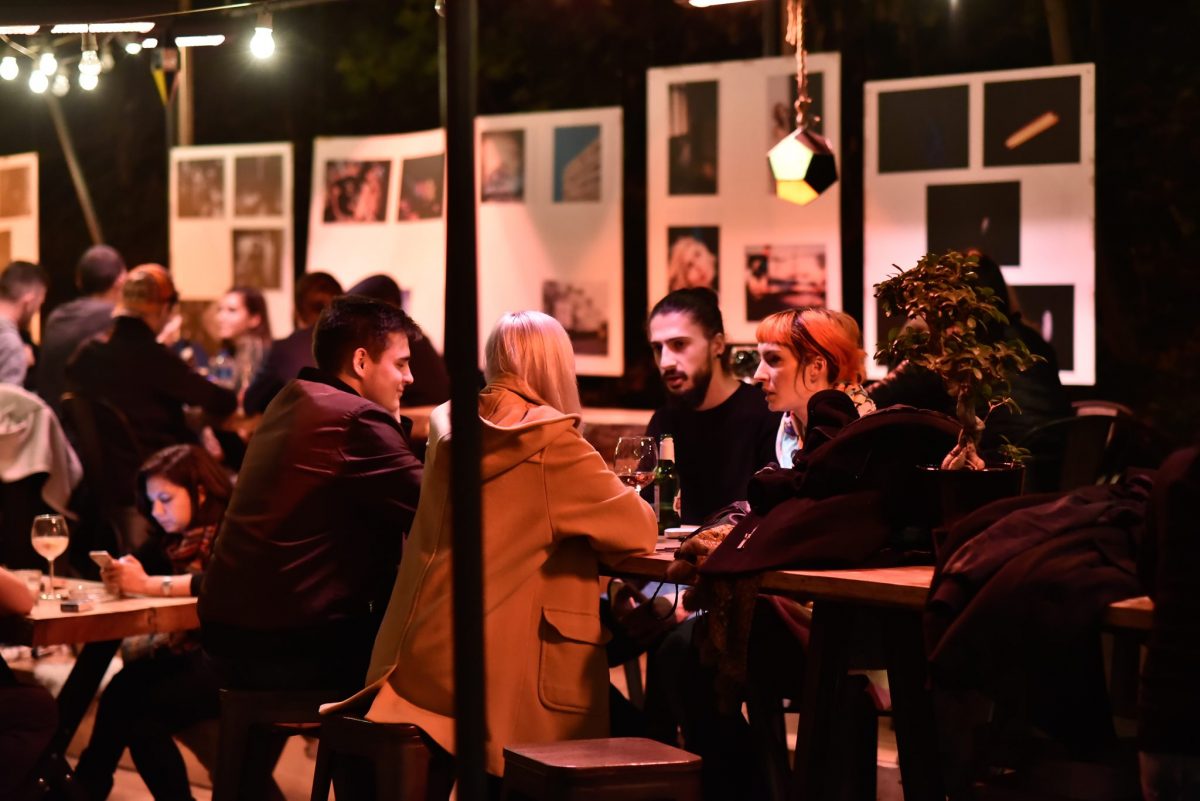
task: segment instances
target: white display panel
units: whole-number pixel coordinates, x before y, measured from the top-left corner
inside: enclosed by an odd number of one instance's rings
[[[480,346],[498,318],[508,312],[533,309],[549,313],[565,325],[575,349],[578,374],[620,376],[624,369],[622,178],[622,116],[618,107],[481,117],[477,119]]]
[[[727,333],[732,342],[752,343],[757,322],[771,312],[805,304],[841,308],[840,181],[805,207],[776,198],[766,151],[794,129],[795,59],[785,57],[651,69],[647,79],[648,259],[648,308],[674,287],[711,284],[714,273]],[[817,129],[830,140],[840,160],[840,56],[835,53],[813,53],[807,56],[813,111],[821,117]]]
[[[925,252],[976,247],[999,262],[1026,319],[1056,347],[1063,384],[1089,385],[1095,382],[1095,78],[1093,65],[1086,64],[873,82],[865,84],[864,338],[871,351],[882,329],[873,294],[873,285],[896,272],[893,266],[912,267]],[[884,368],[869,362],[869,375],[881,377]]]
[[[314,144],[312,201],[310,207],[307,271],[324,271],[336,277],[346,290],[368,275],[384,273],[396,280],[406,294],[406,309],[440,352],[443,346],[445,274],[444,158],[445,140],[442,129],[404,134],[361,137],[317,138]]]
[[[0,156],[0,270],[11,261],[20,260],[38,263],[40,259],[39,234],[39,204],[38,155],[34,152]]]
[[[246,285],[261,289],[267,304],[273,338],[281,338],[293,331],[293,153],[291,143],[271,143],[175,147],[170,150],[169,191],[170,243],[170,269],[182,302],[201,302],[219,299],[231,286]]]

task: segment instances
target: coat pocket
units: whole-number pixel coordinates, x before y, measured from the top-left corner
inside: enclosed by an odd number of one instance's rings
[[[541,651],[539,670],[539,697],[547,708],[566,711],[600,713],[606,700],[605,673],[606,662],[603,658],[602,646],[609,638],[601,625],[598,614],[568,610],[543,608],[539,634]]]

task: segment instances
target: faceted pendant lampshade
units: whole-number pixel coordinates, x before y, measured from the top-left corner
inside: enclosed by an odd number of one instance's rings
[[[828,140],[818,134],[806,129],[797,129],[782,140],[769,151],[768,158],[776,183],[776,195],[782,199],[801,205],[809,203],[835,183],[838,177],[834,153]]]

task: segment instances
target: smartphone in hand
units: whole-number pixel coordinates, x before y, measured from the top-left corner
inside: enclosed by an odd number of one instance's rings
[[[100,550],[89,551],[89,557],[103,570],[110,566],[115,560],[113,556],[108,551]]]

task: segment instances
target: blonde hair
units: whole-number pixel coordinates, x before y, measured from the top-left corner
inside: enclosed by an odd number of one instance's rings
[[[485,378],[489,383],[502,375],[512,375],[524,380],[548,405],[566,414],[580,414],[581,407],[574,365],[574,352],[568,335],[559,322],[548,315],[534,310],[505,314],[496,324],[489,336],[485,348]]]
[[[763,319],[757,327],[756,338],[759,343],[777,344],[787,348],[802,364],[819,355],[827,361],[830,382],[861,383],[865,375],[865,352],[860,346],[860,329],[854,318],[848,313],[821,308],[805,307],[777,312]]]

